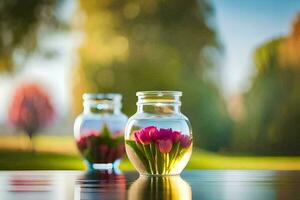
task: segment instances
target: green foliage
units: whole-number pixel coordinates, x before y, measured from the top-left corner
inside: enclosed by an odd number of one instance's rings
[[[191,159],[186,168],[187,169],[262,169],[285,170],[300,170],[300,157],[265,157],[243,156],[225,156],[194,149]],[[37,152],[33,155],[31,151],[9,150],[0,149],[0,169],[3,170],[84,170],[85,168],[84,164],[78,154],[73,154],[71,155],[59,153],[53,153]],[[134,170],[134,169],[128,159],[124,159],[121,163],[120,168],[125,171]]]
[[[17,53],[19,57],[20,55],[25,59],[31,53],[36,49],[38,41],[38,33],[43,25],[43,28],[48,27],[56,28],[62,25],[59,21],[57,16],[54,12],[57,7],[62,1],[58,0],[1,0],[0,5],[0,72],[7,71],[12,71],[16,68],[16,63],[14,59]],[[17,66],[22,68],[24,63],[18,63],[22,66]]]
[[[253,81],[252,89],[245,95],[246,116],[244,120],[239,126],[238,132],[244,135],[237,140],[237,146],[244,151],[256,152],[262,154],[277,154],[300,155],[300,150],[299,146],[300,138],[299,132],[300,128],[300,96],[299,89],[300,81],[299,77],[300,73],[299,68],[286,66],[280,59],[284,55],[280,51],[281,45],[283,45],[283,39],[274,39],[262,45],[255,51],[255,62],[258,72]]]
[[[205,1],[198,1],[194,0],[186,1],[177,0],[159,1],[148,0],[144,1],[91,1],[87,2],[82,0],[80,5],[86,14],[88,19],[85,23],[86,40],[80,52],[81,61],[74,84],[75,107],[77,105],[77,111],[81,110],[80,96],[84,91],[101,92],[118,92],[124,95],[124,111],[131,116],[136,110],[136,101],[135,92],[142,90],[183,90],[183,111],[191,120],[194,131],[195,145],[212,150],[218,150],[227,146],[230,140],[231,124],[226,111],[224,103],[215,84],[207,78],[207,71],[214,69],[212,59],[218,59],[214,56],[208,57],[205,51],[211,49],[220,54],[221,50],[214,30],[209,22],[213,14],[213,8]]]
[[[106,126],[105,124],[104,126],[101,133],[103,133],[98,137],[96,137],[98,143],[101,144],[105,144],[112,148],[118,147],[120,145],[124,142],[124,136],[122,135],[116,137],[112,137],[113,135],[108,128],[107,124]]]
[[[275,68],[278,67],[279,48],[281,41],[282,43],[282,38],[278,38],[276,39],[272,39],[272,40],[265,43],[258,48],[257,48],[255,53],[254,56],[254,64],[258,73],[259,74],[263,74],[263,73],[271,70],[271,68]]]
[[[80,170],[84,169],[84,164],[78,153],[73,137],[66,137],[40,134],[35,138],[36,152],[34,155],[29,149],[25,150],[21,140],[27,139],[24,137],[20,138],[20,137],[9,135],[2,135],[0,138],[0,169],[3,170],[45,169],[49,170],[54,169],[80,169]],[[261,157],[249,156],[227,155],[222,155],[205,151],[193,147],[193,152],[186,169],[271,169],[300,170],[300,157]],[[127,171],[134,169],[126,157],[121,163],[120,168]],[[23,151],[19,149],[23,147]]]

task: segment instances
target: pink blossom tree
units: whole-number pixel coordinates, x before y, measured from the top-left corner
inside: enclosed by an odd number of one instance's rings
[[[31,141],[33,136],[42,128],[49,124],[53,119],[55,114],[53,106],[47,93],[43,88],[36,84],[32,83],[26,83],[17,88],[14,94],[9,110],[8,116],[9,122],[19,129],[23,130],[27,134]]]

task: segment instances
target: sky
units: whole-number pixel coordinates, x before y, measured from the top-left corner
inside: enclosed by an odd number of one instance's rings
[[[251,78],[255,72],[253,69],[252,60],[254,49],[263,43],[275,37],[279,37],[287,34],[290,30],[291,24],[297,13],[300,12],[300,0],[212,0],[213,4],[215,8],[217,25],[220,38],[225,48],[225,52],[224,59],[220,66],[221,70],[222,84],[225,96],[230,96],[247,90],[251,83]]]
[[[300,9],[300,0],[211,0],[215,8],[216,20],[218,34],[225,49],[224,61],[220,62],[221,74],[221,83],[224,95],[228,97],[245,91],[249,88],[251,77],[255,72],[252,65],[251,60],[255,48],[267,40],[287,34],[290,30],[291,23]],[[76,50],[79,44],[78,35],[71,33],[67,34],[55,34],[48,36],[43,40],[42,45],[52,48],[56,48],[60,53],[54,60],[50,61],[40,57],[33,57],[27,64],[26,68],[13,77],[5,76],[0,76],[0,123],[4,121],[12,92],[15,87],[23,81],[38,80],[47,88],[53,99],[57,109],[62,115],[69,111],[71,102],[71,90],[72,74],[76,60]],[[69,18],[74,10],[74,2],[72,5],[72,0],[68,0],[64,10],[61,12],[64,17]]]

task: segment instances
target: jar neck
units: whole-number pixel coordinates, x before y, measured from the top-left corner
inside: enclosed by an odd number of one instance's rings
[[[178,113],[182,112],[180,110],[181,106],[180,105],[168,104],[158,103],[154,103],[156,104],[138,104],[137,107],[137,112],[141,112],[155,114],[171,114]]]
[[[87,103],[85,100],[84,105],[84,111],[82,111],[86,114],[88,113],[103,114],[107,113],[108,114],[117,114],[121,112],[121,105],[114,105],[113,103],[109,102],[92,102],[88,101]]]
[[[138,99],[137,106],[137,111],[140,112],[144,112],[154,114],[165,114],[180,113],[181,103],[180,99],[181,93],[182,92],[172,91],[146,91],[144,92],[137,92]]]
[[[83,95],[84,103],[83,102],[84,109],[83,113],[88,113],[103,114],[107,113],[108,114],[116,114],[121,113],[121,106],[122,108],[121,100],[122,96],[120,94],[112,93],[86,93]]]

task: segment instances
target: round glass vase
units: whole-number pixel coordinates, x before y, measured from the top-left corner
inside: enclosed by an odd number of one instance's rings
[[[138,99],[137,106],[137,111],[127,122],[125,130],[125,142],[126,152],[130,160],[139,173],[143,175],[175,175],[180,174],[187,164],[190,158],[192,151],[192,131],[188,118],[181,113],[180,108],[181,104],[180,97],[182,96],[182,92],[174,91],[146,91],[142,92],[137,92]]]
[[[125,153],[124,138],[124,130],[127,120],[127,116],[121,112],[121,101],[122,97],[120,94],[106,93],[87,93],[83,95],[84,104],[83,102],[84,111],[76,119],[74,125],[74,133],[75,139],[78,149],[87,165],[90,170],[104,170],[118,168],[120,160]]]

